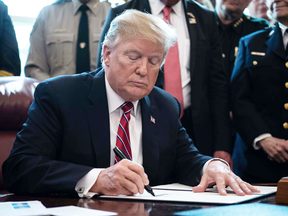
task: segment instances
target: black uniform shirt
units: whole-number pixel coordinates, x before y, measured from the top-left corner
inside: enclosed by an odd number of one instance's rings
[[[222,46],[222,56],[225,70],[227,74],[228,81],[229,83],[233,69],[237,54],[238,50],[238,46],[240,38],[256,31],[261,30],[269,26],[268,20],[261,19],[257,19],[250,16],[243,15],[242,17],[228,25],[224,25],[220,20],[215,10],[214,12],[215,14],[219,32],[220,34],[220,38]]]

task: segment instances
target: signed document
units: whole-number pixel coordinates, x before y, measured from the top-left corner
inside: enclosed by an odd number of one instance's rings
[[[244,202],[249,200],[254,199],[271,194],[276,193],[278,187],[274,186],[254,186],[261,191],[258,193],[254,193],[253,195],[237,196],[230,188],[226,188],[227,192],[227,196],[222,196],[218,193],[217,188],[208,188],[205,192],[201,193],[194,193],[191,186],[189,186],[178,184],[171,184],[167,185],[163,185],[152,187],[155,194],[155,198],[145,190],[143,194],[136,194],[133,196],[120,195],[118,196],[106,196],[104,195],[99,198],[127,199],[146,200],[156,201],[177,202],[201,203],[226,204],[234,204]]]

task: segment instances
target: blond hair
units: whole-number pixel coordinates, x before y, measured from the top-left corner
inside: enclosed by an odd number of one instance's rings
[[[125,11],[114,19],[111,23],[108,31],[102,44],[102,51],[101,55],[102,65],[104,68],[103,57],[103,49],[105,45],[111,48],[117,43],[119,38],[121,38],[121,42],[135,39],[144,39],[152,41],[155,45],[164,50],[163,57],[163,64],[166,56],[171,46],[175,44],[177,40],[177,34],[174,28],[170,25],[169,25],[161,19],[148,13],[144,13],[134,9],[130,9]]]

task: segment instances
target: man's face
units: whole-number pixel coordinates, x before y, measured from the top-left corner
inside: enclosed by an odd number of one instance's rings
[[[225,14],[234,14],[232,13],[242,14],[245,8],[247,7],[251,0],[216,0],[216,6],[219,10],[221,12]]]
[[[272,6],[272,14],[273,18],[274,18],[285,25],[287,25],[288,21],[288,0],[287,2],[283,0],[274,0],[272,3],[271,8]]]
[[[251,15],[252,16],[256,18],[263,18],[267,19],[267,13],[266,13],[268,9],[267,5],[264,3],[267,1],[263,0],[252,0],[248,7],[249,9],[249,11]]]
[[[178,3],[180,0],[159,0],[167,6],[171,6],[171,7]]]
[[[158,74],[163,58],[163,54],[164,50],[151,41],[142,39],[137,39],[126,41],[119,38],[113,48],[110,48],[104,45],[103,52],[103,60],[105,64],[105,71],[107,79],[112,89],[126,101],[130,101],[132,102],[141,99],[149,94],[152,90],[154,85],[155,85]]]

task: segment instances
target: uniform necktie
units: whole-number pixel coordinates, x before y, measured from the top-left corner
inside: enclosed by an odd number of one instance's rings
[[[183,113],[183,94],[181,78],[181,72],[180,68],[179,55],[178,44],[177,42],[174,46],[170,47],[169,51],[166,58],[164,65],[164,89],[177,99],[180,102],[181,106],[181,114],[180,118],[182,117]],[[164,19],[167,23],[171,24],[170,19],[170,14],[173,8],[166,6],[163,9]]]
[[[130,102],[126,102],[120,106],[123,111],[123,114],[120,120],[119,126],[118,129],[116,142],[116,146],[123,151],[126,155],[128,159],[132,160],[132,155],[130,142],[129,129],[129,123],[131,110],[133,106],[134,105]],[[122,159],[119,159],[116,155],[114,163],[116,163],[120,161]]]
[[[86,12],[88,10],[89,10],[88,6],[84,4],[79,9],[82,13],[79,24],[78,33],[77,47],[76,62],[76,73],[80,73],[90,71],[90,62],[89,43],[89,35],[88,18]]]

